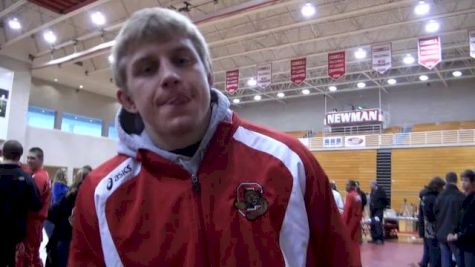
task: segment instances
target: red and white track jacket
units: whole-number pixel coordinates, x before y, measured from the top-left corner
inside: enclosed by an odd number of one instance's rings
[[[296,139],[255,125],[240,119],[228,109],[229,103],[225,96],[213,89],[215,99],[210,126],[195,156],[189,158],[164,151],[153,146],[145,131],[140,134],[126,134],[122,127],[118,127],[120,142],[119,154],[93,171],[83,183],[77,199],[73,222],[73,235],[68,266],[184,266],[188,267],[231,266],[278,266],[301,267],[307,266],[338,267],[360,266],[350,249],[349,236],[334,201],[328,179],[312,154]]]

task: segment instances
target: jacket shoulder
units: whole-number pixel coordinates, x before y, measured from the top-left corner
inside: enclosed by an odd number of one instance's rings
[[[306,157],[311,156],[310,151],[296,138],[281,132],[259,125],[253,123],[246,120],[240,119],[240,124],[239,122],[238,128],[240,126],[246,129],[268,137],[273,139],[281,143],[286,146],[291,150],[301,157]]]

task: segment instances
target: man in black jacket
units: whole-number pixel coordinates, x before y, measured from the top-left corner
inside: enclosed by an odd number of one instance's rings
[[[1,239],[0,244],[0,267],[9,266],[15,266],[15,254],[17,244],[25,238],[26,232],[26,219],[28,211],[38,211],[41,207],[41,203],[38,190],[30,175],[22,171],[19,161],[23,151],[21,144],[16,141],[12,140],[6,142],[3,147],[3,152],[4,160],[0,165],[0,235]]]
[[[451,242],[455,241],[457,246],[463,253],[464,257],[463,259],[465,267],[475,267],[475,196],[475,173],[471,170],[466,170],[461,174],[462,188],[466,196],[462,204],[459,220],[455,231],[447,236],[447,241]]]
[[[380,242],[382,245],[384,242],[383,219],[384,210],[388,205],[388,200],[385,191],[379,187],[376,180],[371,181],[370,205],[371,231],[372,243],[376,243]]]
[[[446,173],[446,184],[445,189],[437,198],[434,207],[434,211],[436,218],[437,239],[438,239],[441,252],[441,259],[442,267],[450,267],[454,266],[452,259],[452,255],[454,255],[458,266],[462,265],[459,251],[457,249],[454,245],[447,242],[447,234],[454,232],[461,207],[465,196],[457,189],[457,175],[453,172]]]

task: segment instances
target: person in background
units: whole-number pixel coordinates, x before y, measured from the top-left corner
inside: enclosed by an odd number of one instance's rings
[[[65,195],[68,191],[68,184],[66,174],[66,169],[62,168],[61,168],[57,170],[53,180],[52,195],[52,205],[53,205],[60,201]]]
[[[355,181],[357,186],[356,189],[358,194],[360,195],[362,203],[362,212],[364,213],[365,206],[367,205],[367,197],[365,192],[361,189],[359,181]]]
[[[466,170],[461,174],[462,188],[466,196],[462,204],[459,218],[457,226],[454,232],[449,234],[447,237],[447,242],[454,242],[463,254],[462,267],[475,267],[475,172],[471,170]]]
[[[421,259],[419,263],[418,262],[419,267],[427,267],[429,263],[430,259],[429,246],[429,239],[425,237],[424,216],[423,207],[423,203],[422,199],[429,193],[429,190],[427,186],[426,186],[420,191],[419,196],[420,202],[419,202],[418,223],[418,229],[419,235],[423,240],[423,254]]]
[[[434,207],[434,211],[436,218],[437,239],[438,239],[441,252],[441,263],[442,267],[450,267],[454,266],[452,259],[454,256],[458,267],[462,264],[460,252],[455,245],[447,242],[447,237],[449,233],[454,233],[461,208],[465,195],[459,191],[457,187],[457,174],[453,172],[446,173],[446,183],[444,191],[437,197]]]
[[[423,202],[422,206],[424,215],[424,230],[425,228],[424,236],[428,239],[429,249],[430,267],[441,267],[441,254],[437,238],[436,231],[436,216],[434,212],[434,208],[437,197],[442,191],[444,187],[445,183],[443,179],[439,177],[435,177],[428,183],[428,190],[427,194],[423,196],[422,202]]]
[[[38,190],[31,176],[22,170],[19,161],[23,153],[23,147],[18,141],[10,140],[3,143],[3,160],[0,164],[0,267],[15,267],[15,256],[17,244],[24,240],[26,235],[27,219],[27,213],[37,211],[41,209],[41,203]]]
[[[370,215],[371,223],[370,227],[371,235],[372,240],[369,242],[379,244],[384,244],[384,231],[383,227],[384,223],[384,209],[389,205],[388,200],[385,191],[378,185],[376,180],[372,180],[370,184],[371,188],[370,199]]]
[[[313,155],[296,139],[240,119],[230,108],[229,99],[214,87],[211,60],[205,39],[194,24],[184,15],[166,8],[147,8],[134,13],[123,26],[115,40],[112,65],[114,80],[118,88],[117,97],[121,105],[116,121],[120,153],[95,169],[85,180],[78,193],[73,219],[73,233],[68,266],[258,266],[320,266],[349,267],[354,259],[351,253],[349,237],[334,201],[328,179]]]
[[[51,206],[60,201],[68,191],[68,184],[66,176],[66,169],[62,168],[59,168],[56,172],[54,178],[53,177],[52,195],[52,199]],[[50,238],[53,230],[54,225],[47,219],[44,224],[44,228],[47,234],[48,238]]]
[[[337,188],[336,183],[336,182],[332,180],[330,184],[331,184],[331,186],[333,194],[335,201],[335,202],[340,213],[341,215],[343,212],[344,208],[344,204],[340,193]]]
[[[349,180],[346,186],[347,194],[345,202],[344,211],[342,216],[343,220],[347,227],[350,232],[350,236],[352,243],[353,253],[359,257],[360,257],[361,230],[362,208],[362,201],[360,195],[357,191],[357,184],[354,180]]]
[[[21,267],[25,266],[30,267],[42,267],[43,265],[42,261],[40,258],[39,251],[43,236],[43,225],[48,215],[48,211],[51,201],[51,183],[47,171],[43,168],[44,154],[42,149],[38,147],[34,147],[29,150],[27,158],[27,163],[32,172],[32,176],[39,191],[42,207],[40,211],[29,213],[28,220],[26,238],[18,248],[17,259],[17,266]]]
[[[70,243],[72,238],[72,229],[70,221],[75,203],[78,190],[86,177],[90,173],[91,169],[88,165],[79,169],[79,170],[74,177],[72,185],[66,195],[62,198],[49,209],[48,220],[52,222],[55,227],[46,247],[47,253],[46,267],[66,267],[68,259]]]

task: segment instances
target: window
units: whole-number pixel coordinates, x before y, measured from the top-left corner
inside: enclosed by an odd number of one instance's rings
[[[111,124],[110,122],[108,133],[109,138],[117,140],[118,138],[117,130],[116,129],[115,124],[113,121]]]
[[[98,137],[102,136],[102,120],[78,115],[69,113],[63,113],[63,117],[61,126],[61,130],[72,133],[79,134],[94,136]]]
[[[50,129],[54,129],[55,121],[55,113],[57,113],[53,110],[48,109],[39,107],[30,106],[28,109],[27,118],[27,124],[34,127]]]

